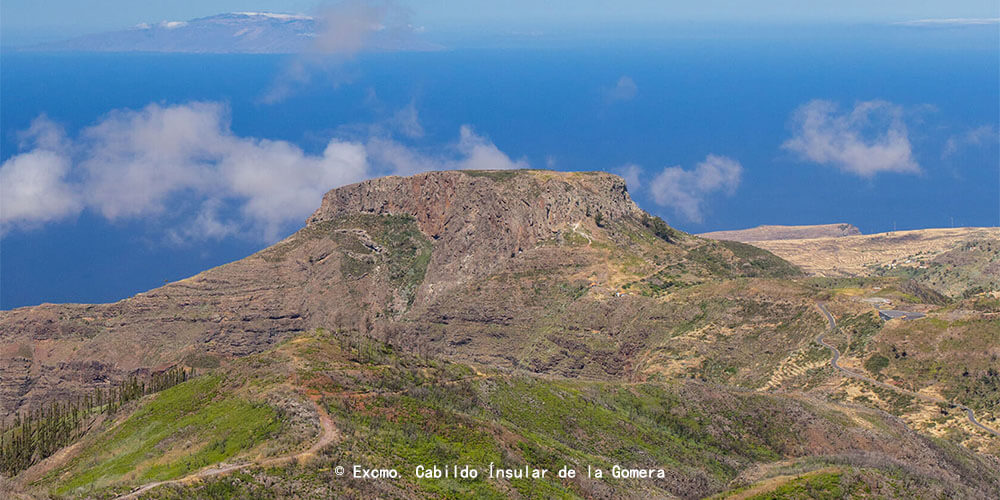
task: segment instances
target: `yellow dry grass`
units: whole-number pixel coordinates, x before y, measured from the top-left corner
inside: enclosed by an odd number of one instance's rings
[[[791,262],[811,274],[825,276],[866,275],[868,265],[888,265],[895,261],[901,265],[916,265],[916,263],[904,264],[905,260],[916,257],[927,261],[965,241],[989,239],[1000,240],[1000,227],[983,228],[938,228],[852,236],[788,240],[755,241],[751,243]]]

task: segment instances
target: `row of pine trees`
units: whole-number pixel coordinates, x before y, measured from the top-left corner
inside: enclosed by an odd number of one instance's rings
[[[53,401],[49,405],[0,420],[0,473],[10,477],[51,455],[80,438],[100,416],[113,414],[128,402],[171,387],[187,380],[194,375],[194,370],[188,370],[182,367],[174,367],[168,370],[145,377],[132,376],[107,389],[97,388],[94,392],[65,401]]]

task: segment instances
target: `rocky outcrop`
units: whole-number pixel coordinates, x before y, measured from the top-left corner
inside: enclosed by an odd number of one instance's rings
[[[497,267],[498,263],[534,246],[568,224],[577,223],[598,213],[610,219],[638,217],[642,212],[628,195],[624,178],[601,172],[572,173],[522,170],[518,171],[458,171],[425,173],[407,177],[385,177],[343,187],[326,193],[319,209],[307,220],[307,227],[351,213],[410,215],[415,218],[422,232],[434,241],[434,251],[426,283],[439,286],[486,274]]]

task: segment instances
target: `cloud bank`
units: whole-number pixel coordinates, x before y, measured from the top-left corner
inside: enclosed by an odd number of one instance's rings
[[[974,26],[993,25],[1000,24],[1000,18],[932,18],[928,19],[923,19],[906,21],[893,23],[893,24],[902,26],[925,27],[955,27]]]
[[[330,139],[321,153],[311,154],[286,141],[237,136],[231,129],[228,108],[218,103],[200,102],[169,106],[151,104],[140,110],[115,110],[70,139],[59,126],[41,115],[21,136],[21,152],[0,164],[0,225],[5,231],[15,227],[32,227],[90,211],[110,220],[159,216],[176,212],[183,204],[197,203],[197,213],[179,227],[170,230],[169,239],[220,238],[244,234],[271,242],[292,224],[298,224],[318,207],[323,194],[330,189],[379,175],[392,174],[405,175],[429,170],[526,168],[526,160],[513,160],[468,125],[461,127],[457,141],[434,153],[423,152],[386,137],[370,137],[364,140]],[[414,115],[409,124],[419,126]]]
[[[791,120],[792,137],[782,144],[782,148],[796,154],[799,159],[837,168],[845,172],[867,178],[883,172],[918,173],[922,170],[913,156],[906,126],[903,120],[901,107],[885,101],[872,101],[858,102],[851,111],[841,111],[835,103],[823,100],[813,100],[799,107],[793,114]]]

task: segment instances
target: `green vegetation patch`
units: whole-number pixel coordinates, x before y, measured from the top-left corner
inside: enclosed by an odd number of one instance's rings
[[[340,249],[344,253],[343,272],[347,277],[358,278],[370,272],[379,261],[388,264],[388,278],[411,302],[416,286],[423,281],[431,256],[432,244],[419,229],[414,218],[408,215],[382,215],[357,213],[313,224],[301,230],[290,239],[263,251],[260,257],[269,262],[283,261],[287,254],[310,239],[326,238],[336,241]],[[361,241],[362,235],[350,233],[359,229],[364,231],[377,246],[377,250],[370,247],[370,242]]]
[[[736,258],[741,260],[742,275],[750,277],[761,277],[782,278],[802,275],[802,271],[792,264],[766,250],[748,244],[731,241],[718,241],[721,245],[731,251]]]
[[[867,371],[876,375],[880,375],[882,370],[889,366],[889,359],[878,354],[873,354],[864,362],[864,366]]]
[[[911,280],[922,287],[933,289],[929,297],[921,297],[926,303],[936,303],[944,298],[941,294],[955,298],[966,298],[985,292],[1000,290],[1000,273],[995,272],[1000,261],[1000,242],[992,240],[976,240],[966,242],[929,260],[926,256],[915,255],[900,264],[895,261],[888,265],[870,267],[874,276],[893,276]]]
[[[729,241],[706,241],[702,244],[690,250],[688,256],[690,260],[699,264],[712,276],[725,278],[748,277],[758,277],[781,278],[802,275],[801,271],[793,265],[765,250],[747,244]]]
[[[650,217],[647,213],[643,212],[639,222],[648,229],[657,237],[669,243],[676,241],[678,235],[676,230],[671,227],[658,216],[654,216]]]
[[[842,474],[838,472],[827,472],[810,474],[790,480],[770,492],[748,497],[754,500],[824,500],[828,499],[832,500],[845,498],[847,496],[842,483]]]
[[[220,387],[221,379],[215,376],[198,377],[163,391],[121,423],[87,441],[78,456],[65,468],[49,475],[60,479],[55,491],[60,493],[97,488],[120,481],[140,483],[177,478],[208,465],[223,461],[253,447],[278,432],[280,425],[276,412],[267,405],[257,404],[226,394]]]
[[[849,350],[856,353],[863,353],[867,351],[874,338],[879,332],[885,323],[881,320],[876,312],[872,311],[856,315],[850,315],[840,319],[838,323],[838,328],[849,335],[851,340],[849,346]]]

